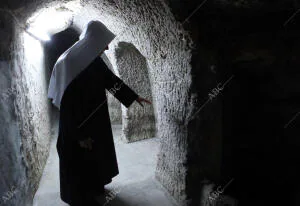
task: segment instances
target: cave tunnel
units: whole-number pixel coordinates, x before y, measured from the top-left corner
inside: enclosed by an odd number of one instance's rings
[[[104,196],[105,205],[156,205],[203,206],[226,205],[234,206],[271,205],[299,206],[300,182],[298,166],[300,162],[300,126],[300,70],[300,29],[299,2],[295,0],[270,2],[258,1],[240,1],[214,0],[210,1],[136,0],[73,0],[59,1],[51,0],[31,1],[12,0],[0,3],[0,146],[0,205],[17,206],[68,205],[60,199],[59,169],[56,145],[60,111],[46,97],[52,70],[59,56],[76,42],[85,25],[92,20],[99,20],[117,36],[101,57],[110,70],[139,95],[151,101],[151,105],[140,106],[136,101],[127,109],[107,90],[106,95],[120,172],[106,188],[109,193]]]

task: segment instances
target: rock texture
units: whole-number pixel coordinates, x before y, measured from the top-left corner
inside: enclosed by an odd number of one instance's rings
[[[47,98],[47,93],[48,85],[46,79],[46,73],[48,72],[44,66],[43,56],[38,56],[43,53],[43,51],[39,41],[33,40],[29,40],[30,37],[22,31],[17,31],[16,36],[14,50],[16,53],[16,57],[13,64],[14,78],[14,83],[17,90],[15,103],[16,113],[22,138],[21,153],[25,166],[27,174],[26,175],[29,181],[27,185],[29,194],[36,189],[42,173],[49,150],[49,142],[51,135],[50,101]],[[38,54],[36,56],[32,54]]]
[[[152,102],[152,93],[149,76],[149,69],[146,60],[135,47],[131,44],[123,42],[119,42],[117,49],[116,47],[115,55],[118,73],[120,78],[131,88],[140,96],[147,99]],[[153,107],[152,105],[146,105],[142,108],[137,102],[133,102],[135,103],[129,108],[122,106],[122,115],[123,119],[122,123],[123,138],[128,142],[132,142],[144,139],[155,137],[155,119]]]

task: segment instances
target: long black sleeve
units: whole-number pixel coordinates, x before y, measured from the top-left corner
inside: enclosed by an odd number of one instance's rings
[[[118,77],[109,69],[102,59],[101,59],[103,71],[105,78],[105,88],[113,95],[125,106],[128,108],[138,97],[138,95],[130,88]]]
[[[107,119],[106,112],[107,103],[106,100],[105,89],[106,89],[119,100],[122,104],[128,108],[139,96],[131,89],[118,77],[109,69],[103,60],[98,56],[83,72],[79,74],[75,81],[73,81],[73,85],[72,89],[73,94],[70,96],[74,97],[70,103],[74,107],[73,111],[74,115],[73,119],[76,119],[78,126],[74,135],[75,135],[77,140],[82,140],[87,138],[90,136],[88,134],[96,128],[100,121],[96,120],[99,116],[103,116],[104,119],[102,125],[106,124],[110,121],[108,117]]]

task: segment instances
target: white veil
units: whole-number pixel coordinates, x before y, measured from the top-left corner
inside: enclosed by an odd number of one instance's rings
[[[58,108],[60,109],[60,103],[65,90],[75,77],[89,65],[106,47],[116,36],[110,31],[106,27],[106,26],[99,21],[90,21],[86,26],[80,36],[79,40],[60,56],[54,66],[51,77],[49,85],[48,94],[48,98],[52,98],[52,103]]]

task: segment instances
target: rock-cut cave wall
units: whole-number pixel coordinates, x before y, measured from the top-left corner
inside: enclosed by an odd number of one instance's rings
[[[16,111],[14,105],[16,93],[16,89],[14,83],[14,78],[11,61],[10,49],[11,49],[10,45],[13,39],[12,36],[14,30],[10,16],[8,13],[1,11],[0,18],[0,26],[1,24],[0,33],[1,37],[0,56],[0,87],[1,91],[0,96],[0,168],[0,205],[8,204],[9,205],[16,205],[20,204],[26,193],[21,190],[26,190],[25,186],[27,182],[21,182],[21,179],[25,180],[26,174],[22,160],[22,154],[19,147],[21,143],[21,134],[19,130],[18,120],[16,115]],[[15,197],[9,203],[9,192],[16,189],[20,189],[15,193]],[[17,188],[18,185],[22,185],[22,188]]]
[[[50,109],[46,91],[48,87],[46,79],[46,69],[44,65],[43,52],[43,48],[40,42],[33,39],[18,26],[18,23],[22,24],[22,19],[18,22],[6,11],[8,20],[12,28],[7,35],[11,36],[13,40],[10,45],[6,45],[9,53],[6,60],[1,65],[1,74],[3,87],[1,99],[2,102],[0,115],[5,120],[1,126],[1,161],[1,195],[1,204],[10,205],[15,205],[30,204],[34,193],[38,185],[49,151],[49,143],[51,135]]]
[[[115,53],[117,68],[116,68],[118,72],[121,79],[140,96],[152,102],[152,91],[148,72],[148,68],[146,60],[134,46],[125,42],[120,42],[117,47]],[[141,107],[137,102],[128,109],[122,105],[122,111],[123,125],[122,123],[123,138],[128,142],[132,142],[144,139],[151,138],[155,136],[155,117],[153,107],[153,105],[148,105]]]

